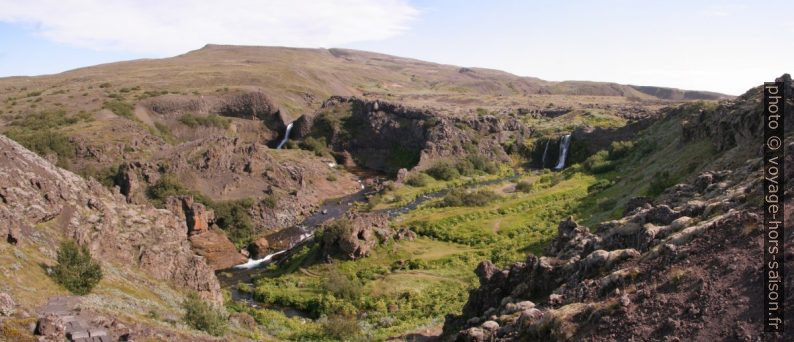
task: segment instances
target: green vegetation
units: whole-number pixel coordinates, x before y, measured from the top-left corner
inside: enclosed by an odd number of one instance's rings
[[[194,128],[199,126],[206,127],[213,127],[225,129],[229,128],[231,121],[231,119],[221,116],[215,114],[211,114],[206,116],[201,116],[190,114],[185,114],[178,119],[183,124],[189,127]]]
[[[16,141],[28,149],[42,156],[53,154],[58,157],[57,165],[64,167],[68,166],[75,153],[75,147],[68,137],[60,131],[61,128],[73,125],[81,122],[93,120],[92,116],[84,111],[72,116],[67,116],[65,111],[60,110],[58,111],[45,111],[25,116],[11,122],[8,129],[2,133]]]
[[[420,172],[412,175],[408,177],[405,181],[406,184],[413,187],[424,187],[432,180],[426,173]]]
[[[250,212],[254,202],[250,199],[243,199],[239,200],[233,200],[213,203],[210,205],[215,212],[216,222],[220,228],[224,230],[231,241],[239,248],[243,248],[249,244],[254,237],[255,228],[251,216]]]
[[[52,269],[51,277],[56,282],[71,292],[78,295],[87,295],[98,284],[102,277],[101,265],[92,258],[88,250],[85,246],[79,247],[74,241],[68,240],[61,243],[57,255],[57,263]]]
[[[499,168],[496,163],[492,162],[481,156],[471,156],[452,162],[440,162],[434,165],[426,171],[427,174],[438,180],[450,181],[458,178],[462,176],[472,176],[484,174],[495,174],[499,172]]]
[[[670,174],[668,171],[656,172],[650,183],[647,191],[648,195],[653,196],[657,196],[661,194],[668,188],[676,183],[674,178]]]
[[[150,202],[157,207],[161,208],[165,206],[167,198],[173,196],[192,196],[196,201],[215,211],[215,220],[219,227],[225,231],[228,237],[238,248],[242,248],[251,242],[255,234],[255,228],[251,215],[251,210],[254,204],[253,199],[243,199],[223,201],[214,201],[197,191],[190,190],[184,186],[175,174],[164,174],[156,183],[148,188],[146,194]],[[269,206],[275,195],[271,195],[263,198],[263,205]]]
[[[221,336],[226,332],[227,326],[226,318],[223,312],[216,308],[205,302],[195,293],[190,293],[181,305],[185,311],[184,321],[190,326],[196,329],[204,331],[215,336]]]
[[[460,173],[456,167],[452,163],[437,163],[425,172],[432,177],[438,180],[450,181],[460,177]]]
[[[532,191],[533,189],[533,183],[532,183],[528,181],[521,181],[516,184],[515,190],[518,192],[528,193]]]
[[[329,155],[329,150],[324,137],[314,138],[316,137],[308,137],[299,143],[299,147],[302,149],[314,152],[315,156],[324,156]]]
[[[437,205],[439,207],[481,207],[498,199],[498,195],[492,191],[483,189],[476,191],[468,191],[461,189],[454,189],[445,195]]]
[[[123,101],[124,100],[115,99],[114,100],[108,101],[103,104],[103,108],[107,109],[119,116],[131,119],[133,118],[133,106]]]

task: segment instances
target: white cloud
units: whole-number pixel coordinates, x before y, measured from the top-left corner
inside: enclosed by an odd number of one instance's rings
[[[114,50],[161,55],[171,55],[200,47],[207,43],[251,45],[276,45],[314,47],[330,47],[353,42],[379,40],[394,36],[406,30],[409,23],[419,12],[404,0],[237,0],[215,1],[186,0],[4,0],[0,4],[0,21],[29,24],[42,36],[57,42],[100,50]]]

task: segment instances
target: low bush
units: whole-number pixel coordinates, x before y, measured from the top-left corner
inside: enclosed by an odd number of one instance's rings
[[[611,143],[609,150],[609,160],[615,160],[620,159],[628,155],[633,149],[635,144],[631,141],[616,141]]]
[[[250,212],[254,202],[250,199],[242,199],[238,200],[234,200],[212,203],[211,206],[215,213],[215,221],[218,226],[225,231],[229,239],[239,248],[243,248],[250,243],[253,239],[255,231],[255,227]]]
[[[314,152],[315,155],[320,156],[324,156],[328,154],[328,148],[324,137],[314,138],[316,137],[308,137],[301,141],[298,146],[302,149]]]
[[[196,293],[190,293],[182,304],[182,308],[185,310],[184,321],[190,326],[198,330],[201,330],[215,336],[221,336],[225,333],[227,326],[226,318],[223,312],[202,300]]]
[[[416,173],[408,177],[405,182],[407,185],[415,187],[421,187],[425,186],[431,181],[431,177],[424,173],[419,172],[421,173]]]
[[[607,188],[611,185],[611,181],[604,179],[599,179],[594,183],[590,185],[587,189],[588,193],[594,193],[599,192]]]
[[[666,189],[675,184],[675,180],[668,171],[656,172],[650,183],[647,191],[648,195],[653,196],[657,196],[663,193]]]
[[[520,192],[526,193],[531,192],[533,188],[533,184],[531,182],[527,181],[521,181],[516,184],[515,191]]]
[[[469,192],[462,189],[454,189],[444,196],[437,206],[442,207],[471,207],[484,206],[500,197],[497,194],[489,190],[481,190]]]
[[[583,164],[585,169],[592,173],[597,174],[608,172],[614,170],[616,165],[613,161],[609,160],[609,152],[605,150],[601,150],[588,158]]]
[[[92,258],[88,250],[85,246],[79,247],[74,241],[68,240],[61,243],[57,255],[57,263],[52,269],[51,277],[58,283],[74,294],[81,295],[87,295],[98,284],[102,277],[101,265]]]
[[[133,118],[133,106],[123,101],[117,99],[113,99],[115,100],[108,101],[103,104],[103,108],[107,109],[111,111],[117,115],[128,118]]]
[[[46,156],[50,154],[55,154],[58,158],[57,164],[63,167],[67,166],[69,162],[75,155],[75,146],[64,134],[54,130],[49,129],[37,130],[28,130],[12,128],[4,133],[11,139],[14,140],[28,149],[42,156]]]
[[[460,173],[457,168],[453,165],[449,163],[438,163],[427,170],[426,173],[432,177],[438,180],[450,181],[460,177]]]

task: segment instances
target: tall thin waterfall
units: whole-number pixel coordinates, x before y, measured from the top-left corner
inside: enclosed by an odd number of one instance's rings
[[[550,141],[551,140],[547,140],[544,150],[542,158],[542,164],[541,168],[546,168],[547,154]]]
[[[284,137],[277,146],[277,149],[281,149],[287,142],[289,138],[289,135],[293,126],[293,124],[291,121],[286,127],[285,133]]]
[[[554,169],[559,170],[563,169],[565,166],[567,156],[570,142],[571,135],[569,134],[562,137],[560,143],[560,149],[558,162]]]

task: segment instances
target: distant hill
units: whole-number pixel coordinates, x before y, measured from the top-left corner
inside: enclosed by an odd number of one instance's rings
[[[458,97],[476,103],[490,97],[518,98],[539,95],[564,95],[624,97],[635,100],[710,100],[730,97],[719,93],[646,86],[623,85],[614,83],[575,81],[553,82],[531,77],[522,77],[498,70],[452,66],[369,52],[345,49],[314,49],[275,47],[208,45],[202,48],[172,58],[133,60],[81,68],[54,75],[0,78],[0,88],[6,96],[20,95],[24,92],[56,87],[81,88],[91,99],[100,84],[109,83],[115,88],[135,88],[182,93],[217,91],[252,88],[265,92],[277,103],[291,113],[302,112],[316,106],[332,95],[357,96],[369,94],[404,96],[409,98]],[[87,110],[95,110],[89,103],[81,105],[73,99],[63,99],[62,103],[71,104]]]

